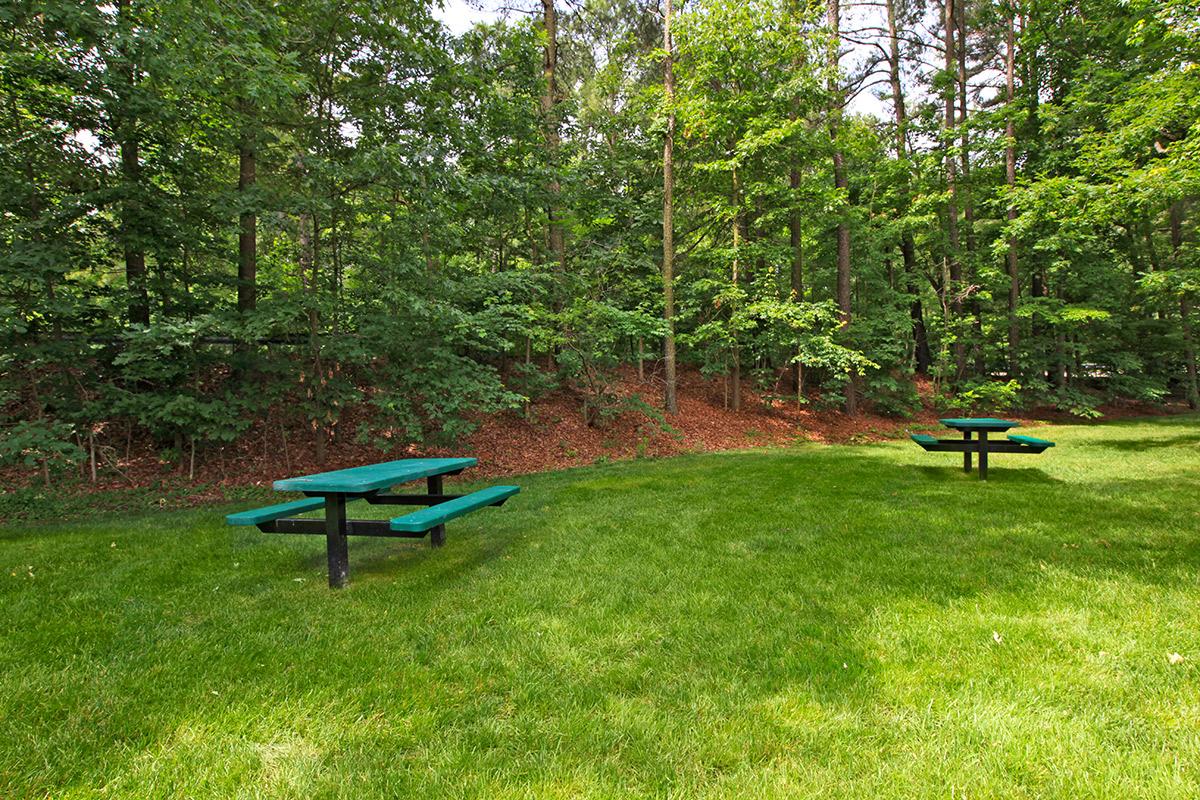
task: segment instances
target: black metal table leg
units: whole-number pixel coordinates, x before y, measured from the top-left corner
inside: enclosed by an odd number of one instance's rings
[[[327,549],[328,579],[330,588],[342,588],[346,585],[348,576],[348,561],[346,513],[345,511],[346,501],[344,496],[340,494],[326,495],[325,522]]]
[[[969,473],[972,469],[972,455],[970,450],[965,450],[963,454],[963,467],[964,471]],[[971,431],[963,431],[963,439],[968,442],[971,441],[972,436]]]
[[[436,526],[430,530],[430,537],[431,547],[440,547],[444,544],[445,538],[445,526],[443,524]],[[433,495],[443,495],[443,479],[441,475],[427,477],[428,494]]]
[[[979,473],[980,480],[987,480],[988,456],[988,432],[984,430],[978,431]]]

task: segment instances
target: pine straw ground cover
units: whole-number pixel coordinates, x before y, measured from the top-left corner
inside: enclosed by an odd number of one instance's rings
[[[1200,416],[1030,429],[1060,445],[1043,456],[994,456],[988,484],[962,473],[955,454],[928,454],[903,441],[856,447],[814,445],[630,462],[528,476],[517,499],[452,524],[444,550],[401,541],[354,539],[349,589],[326,589],[321,540],[223,527],[230,506],[7,528],[0,533],[0,797],[971,797],[1194,797],[1200,795]]]

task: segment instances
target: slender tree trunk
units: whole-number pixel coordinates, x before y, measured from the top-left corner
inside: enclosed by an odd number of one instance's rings
[[[257,297],[257,238],[256,234],[257,218],[254,208],[255,202],[248,196],[253,192],[256,182],[256,155],[255,138],[251,128],[248,124],[242,134],[239,144],[239,172],[238,189],[241,196],[242,208],[240,217],[238,275],[237,307],[239,312],[245,314],[255,310]]]
[[[128,297],[128,314],[130,324],[149,324],[149,303],[144,245],[141,239],[144,231],[140,178],[140,151],[136,117],[132,109],[132,95],[136,82],[135,54],[127,50],[120,53],[119,79],[123,85],[117,100],[119,107],[116,112],[115,132],[119,140],[120,161],[123,184],[123,197],[121,207],[121,231]],[[130,0],[117,0],[118,23],[126,40],[126,47],[132,47],[134,22],[131,18]]]
[[[1038,373],[1044,375],[1048,381],[1050,377],[1047,365],[1045,324],[1035,315],[1030,322],[1031,343],[1037,348]],[[1035,266],[1031,268],[1027,267],[1030,277],[1030,296],[1034,299],[1042,298],[1047,296],[1045,278],[1041,267]]]
[[[1152,272],[1157,272],[1161,271],[1161,264],[1159,259],[1158,252],[1154,239],[1153,224],[1148,216],[1144,216],[1142,222],[1142,231]]]
[[[790,288],[797,302],[804,302],[803,220],[801,216],[799,192],[802,178],[800,170],[800,160],[794,151],[790,154],[789,175],[789,199],[791,206],[789,217],[789,242],[791,251]],[[789,114],[789,119],[794,122],[799,118],[800,97],[793,97]],[[792,65],[797,72],[804,66],[798,60]],[[794,4],[793,11],[798,10]]]
[[[792,255],[790,283],[793,296],[797,302],[804,302],[804,262],[803,231],[802,222],[798,208],[793,208],[789,222],[790,243]],[[794,383],[796,388],[798,405],[802,402],[803,366],[801,361],[797,359],[794,366]],[[790,174],[790,182],[793,189],[798,189],[800,178],[798,170],[794,167]],[[798,202],[793,195],[793,203]]]
[[[556,76],[558,63],[557,18],[554,0],[542,0],[543,14],[543,27],[546,37],[543,67],[544,90],[540,105],[543,119],[545,143],[552,169],[556,174],[558,167],[557,160],[561,139],[557,116],[558,94]],[[547,246],[561,271],[565,272],[566,260],[565,235],[559,214],[558,202],[561,186],[557,178],[552,178],[548,186],[550,201],[547,210]]]
[[[959,107],[958,120],[960,131],[961,190],[963,201],[963,220],[969,281],[971,288],[970,308],[972,320],[972,350],[975,374],[981,376],[985,373],[981,308],[978,296],[978,266],[976,256],[976,239],[974,225],[973,189],[971,181],[970,139],[968,127],[968,77],[966,60],[967,50],[966,21],[966,8],[964,4],[959,6],[956,15],[958,38],[957,56],[958,102]]]
[[[1066,388],[1068,375],[1067,371],[1066,356],[1066,340],[1061,328],[1056,328],[1054,336],[1055,369],[1054,378],[1054,383],[1057,388],[1062,389]]]
[[[945,258],[945,272],[950,282],[944,289],[949,295],[948,306],[951,312],[951,328],[954,338],[953,350],[956,368],[956,379],[961,379],[966,373],[966,351],[961,329],[962,311],[962,278],[959,251],[957,168],[951,148],[956,117],[955,102],[955,81],[947,80],[944,99],[945,161],[945,176],[949,198],[946,211],[947,217],[947,241]],[[956,65],[955,33],[956,29],[954,0],[944,0],[944,25],[945,71],[947,76],[955,75]]]
[[[1015,12],[1010,12],[1007,29],[1006,66],[1006,145],[1005,150],[1006,184],[1010,191],[1015,189],[1016,179],[1015,73],[1016,60]],[[1010,236],[1007,241],[1006,261],[1009,281],[1008,302],[1008,377],[1014,380],[1020,373],[1018,348],[1020,332],[1017,313],[1020,297],[1019,268],[1016,237]],[[1017,220],[1017,209],[1010,203],[1006,214],[1010,224]]]
[[[791,252],[790,288],[793,295],[798,302],[804,302],[804,260],[802,236],[804,231],[797,196],[801,181],[800,172],[794,160],[789,175],[789,185],[792,191],[792,199],[793,207],[789,216],[789,241]]]
[[[1200,407],[1200,387],[1198,383],[1196,350],[1191,321],[1191,298],[1185,289],[1180,296],[1180,305],[1181,325],[1184,343],[1185,364],[1187,373],[1186,396],[1189,407],[1193,409]],[[1179,261],[1183,243],[1184,200],[1178,200],[1171,204],[1169,213],[1173,260]]]
[[[741,181],[736,165],[732,173],[732,197],[734,212],[732,232],[733,240],[733,255],[731,281],[735,289],[740,283],[741,277],[740,248],[744,235],[743,231],[744,219],[741,208]],[[741,410],[741,377],[740,344],[736,330],[732,335],[731,359],[732,365],[730,378],[731,388],[731,408],[735,411]],[[730,315],[735,316],[738,312],[738,308],[730,308]]]
[[[302,282],[309,293],[313,294],[308,312],[309,341],[312,375],[308,390],[315,406],[320,407],[323,397],[323,386],[325,379],[320,340],[320,319],[316,297],[319,293],[319,269],[316,254],[314,223],[312,215],[306,212],[299,216],[299,264]],[[326,459],[326,431],[323,419],[312,419],[311,423],[314,440],[314,455],[319,466],[324,466]]]
[[[1187,373],[1187,401],[1190,408],[1194,410],[1200,407],[1200,383],[1198,379],[1197,359],[1194,334],[1191,322],[1191,315],[1192,305],[1190,297],[1185,293],[1180,298],[1181,323],[1185,346],[1185,361]]]
[[[663,243],[662,274],[664,298],[664,320],[667,328],[664,342],[665,392],[664,405],[667,412],[673,414],[678,413],[676,364],[676,349],[674,323],[674,262],[673,215],[674,161],[673,156],[675,129],[674,91],[675,87],[673,42],[671,28],[673,11],[672,0],[665,0],[663,44],[665,53],[664,70],[664,98],[667,109],[667,121],[663,154]]]
[[[141,241],[141,203],[131,195],[140,191],[139,182],[139,148],[135,133],[127,131],[120,147],[121,164],[126,194],[123,204],[121,229],[127,288],[129,295],[128,313],[130,323],[145,325],[149,323],[149,299],[146,278],[147,274],[144,247]]]
[[[933,360],[924,319],[923,305],[920,299],[920,282],[918,281],[915,248],[911,235],[906,233],[901,239],[901,251],[905,269],[906,291],[913,296],[910,306],[910,318],[914,341],[914,354],[916,373],[927,376]]]
[[[790,276],[790,289],[795,302],[805,302],[804,271],[803,220],[801,215],[799,191],[802,181],[799,156],[793,151],[790,157],[789,181],[791,209],[789,215],[789,242],[791,253]],[[797,358],[795,362],[793,380],[796,388],[798,408],[803,402],[803,365]],[[807,33],[799,22],[803,18],[800,13],[802,5],[798,0],[790,5],[793,16],[797,23],[796,36],[803,36]],[[795,122],[799,117],[801,97],[797,96],[792,98],[789,119]],[[793,64],[794,71],[799,72],[803,68],[803,64],[798,58]]]
[[[831,41],[829,54],[831,106],[829,118],[829,129],[833,150],[832,158],[835,188],[845,196],[836,229],[836,244],[837,262],[836,292],[843,333],[849,328],[852,318],[850,231],[847,218],[848,194],[848,181],[845,168],[845,157],[838,140],[844,99],[840,87],[839,67],[840,31],[840,0],[827,0],[826,12]],[[848,415],[855,415],[857,411],[857,374],[852,372],[846,387],[845,398],[845,410]]]
[[[45,410],[40,395],[36,371],[30,370],[27,374],[31,401],[33,408],[33,417],[40,422],[45,416]],[[45,455],[38,459],[45,488],[50,490],[51,482],[49,460]]]
[[[901,58],[894,0],[887,0],[886,7],[889,36],[889,78],[892,92],[896,134],[896,147],[897,157],[904,168],[902,193],[903,213],[907,213],[910,200],[909,171],[907,148],[907,112],[900,71]],[[900,245],[905,275],[905,290],[911,294],[910,311],[911,327],[914,343],[914,355],[917,374],[927,374],[932,364],[932,360],[919,292],[914,242],[911,232],[906,228],[901,235]]]

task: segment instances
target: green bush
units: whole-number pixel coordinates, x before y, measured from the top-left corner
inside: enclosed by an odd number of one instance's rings
[[[863,391],[864,399],[870,403],[876,412],[882,415],[892,417],[911,418],[921,407],[921,402],[915,386],[909,376],[878,372],[871,374],[864,380]]]
[[[1010,380],[1006,382],[992,381],[982,381],[958,392],[952,399],[952,408],[974,414],[1002,414],[1020,406],[1022,386],[1017,380]]]
[[[43,468],[48,471],[77,464],[85,457],[85,452],[75,443],[75,428],[71,423],[48,420],[20,420],[0,431],[0,464],[14,464],[29,468]]]
[[[1055,408],[1068,413],[1074,416],[1086,419],[1095,419],[1101,417],[1102,413],[1098,409],[1100,399],[1086,392],[1070,387],[1064,387],[1058,390],[1054,403]]]

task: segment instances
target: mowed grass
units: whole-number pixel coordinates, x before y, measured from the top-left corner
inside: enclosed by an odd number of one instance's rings
[[[443,550],[404,540],[351,539],[351,587],[334,593],[325,584],[323,539],[224,527],[229,507],[6,529],[0,535],[0,797],[530,797],[1187,798],[1200,794],[1200,420],[1194,416],[1103,425],[1030,429],[1059,443],[1044,456],[993,456],[989,483],[964,474],[957,454],[927,454],[908,442],[858,447],[813,446],[627,463],[521,478],[522,495],[451,524]],[[354,506],[351,511],[383,517],[392,509]]]

